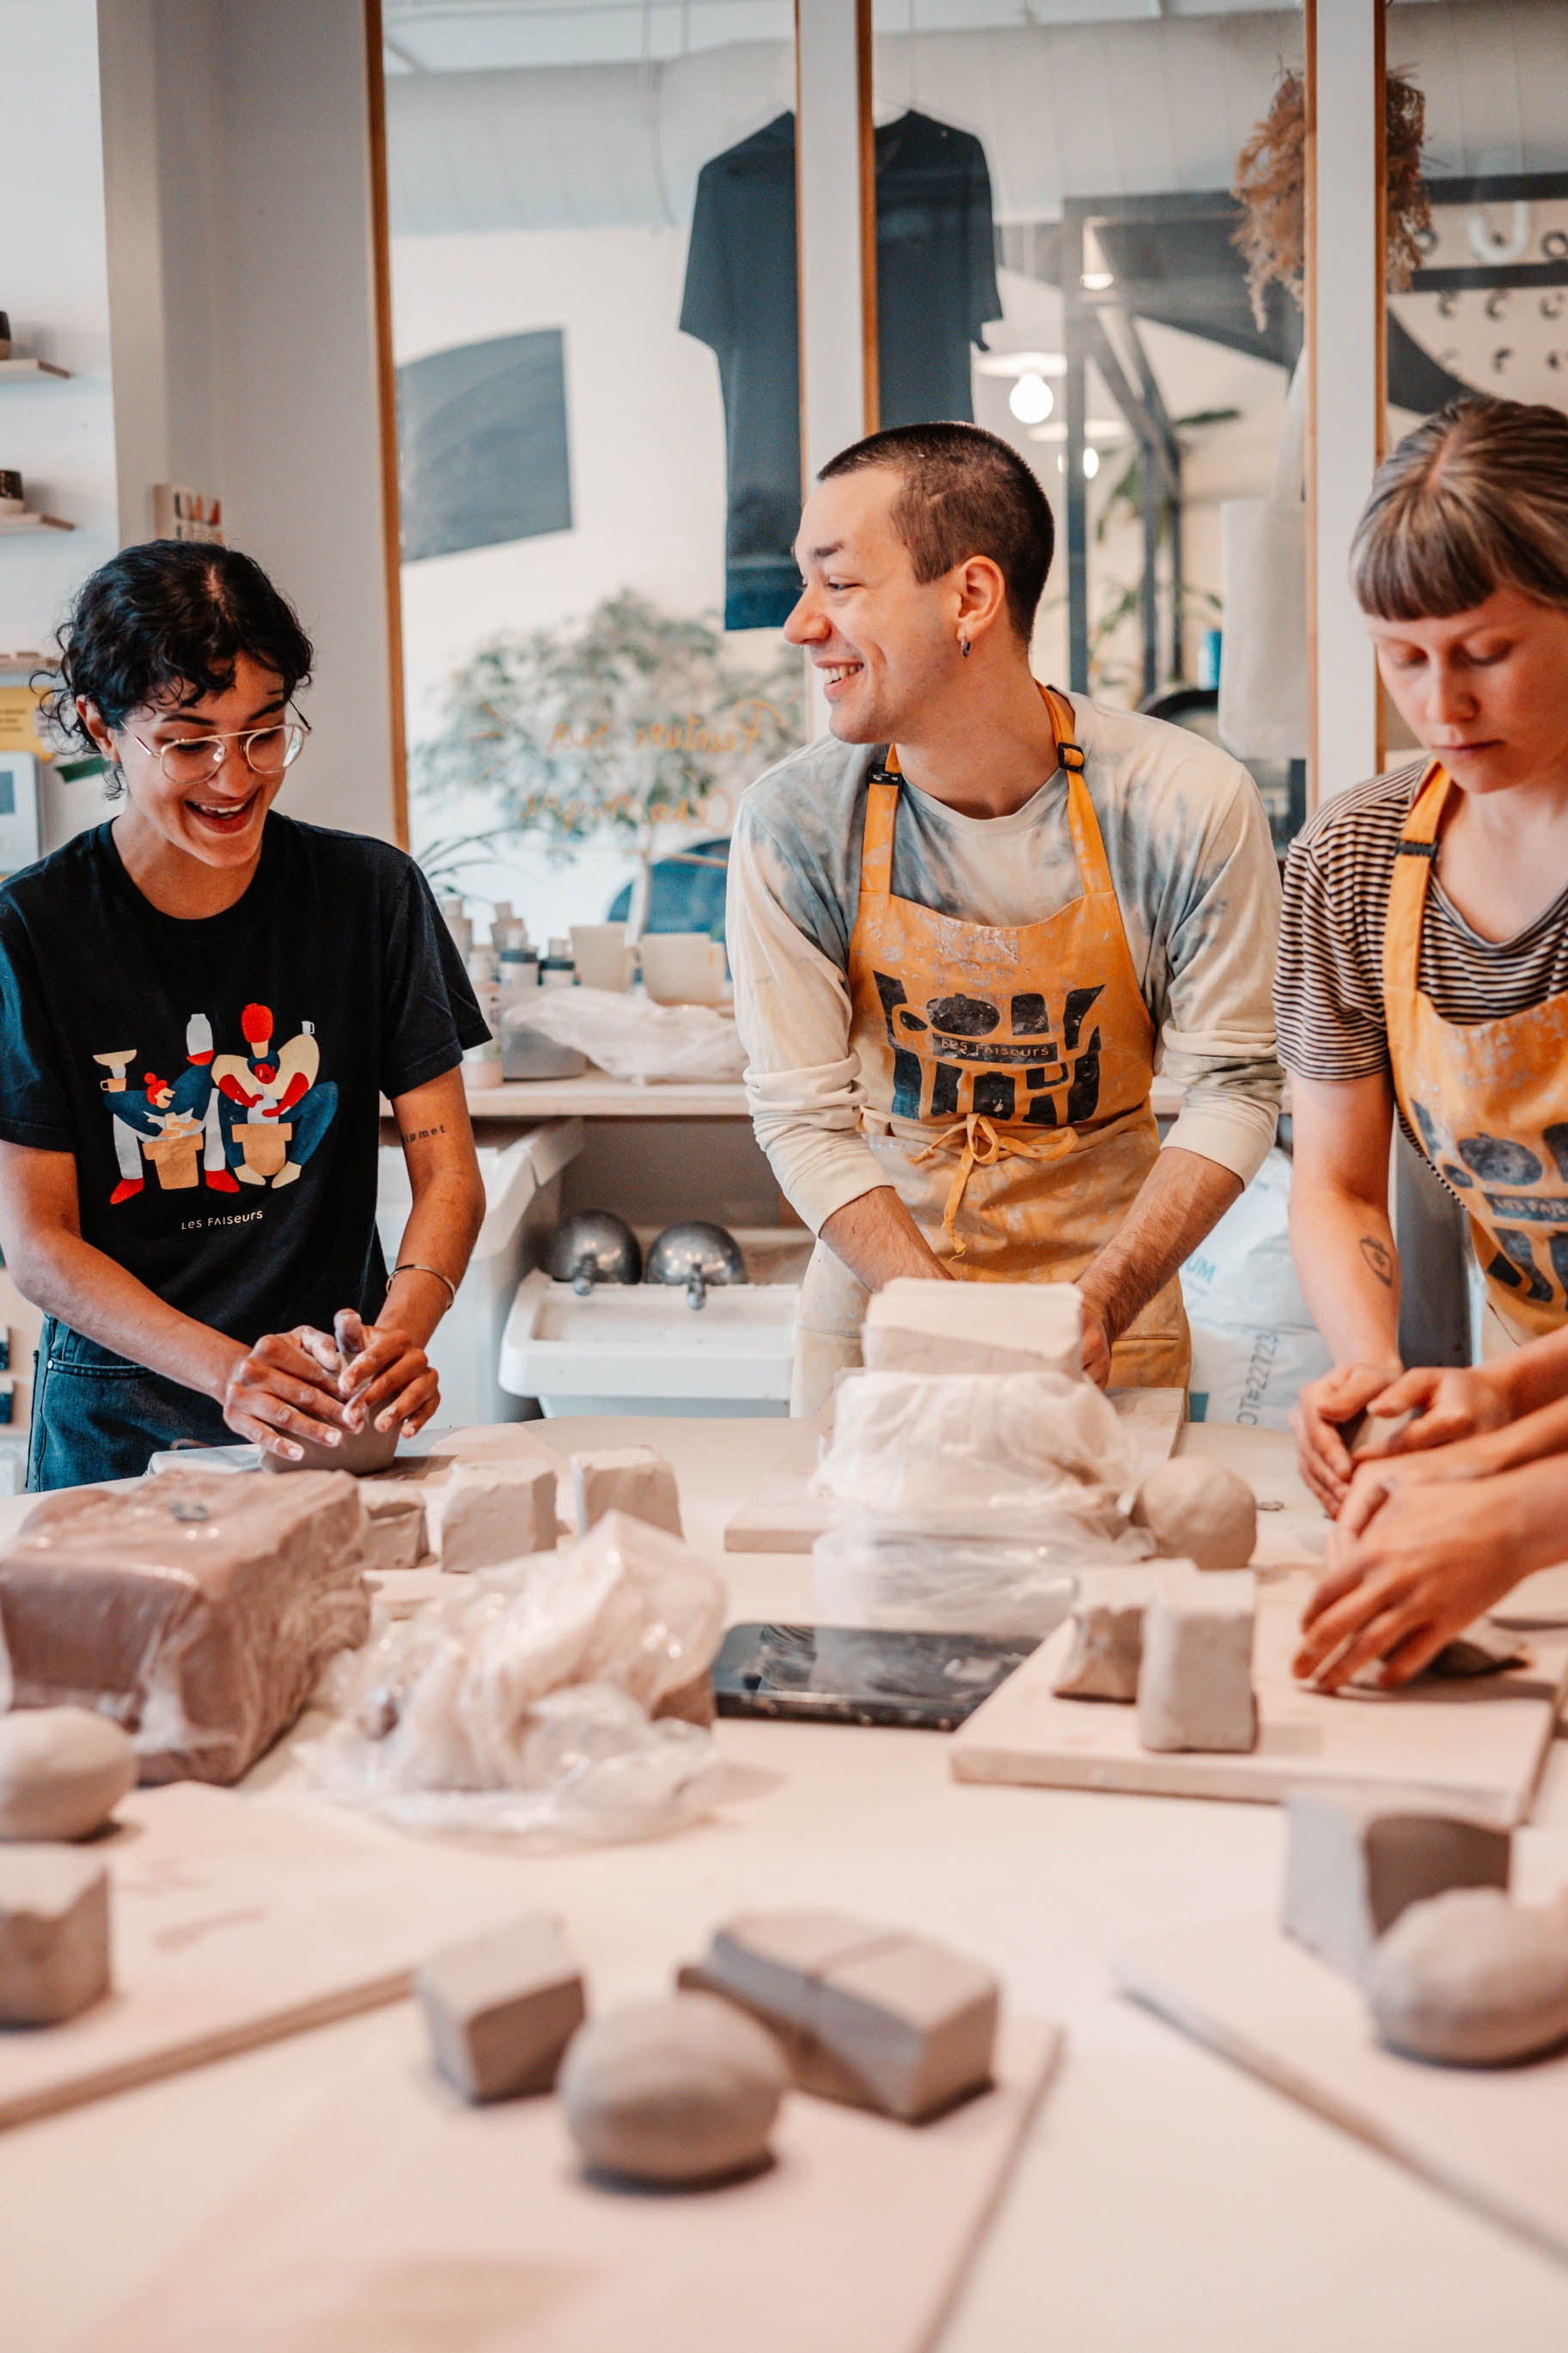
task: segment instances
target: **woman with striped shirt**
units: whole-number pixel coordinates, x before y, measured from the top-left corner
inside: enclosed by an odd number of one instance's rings
[[[1382,1485],[1367,1475],[1318,1627],[1411,1672],[1435,1647],[1431,1609],[1413,1627],[1388,1598],[1373,1609],[1366,1577],[1344,1548],[1373,1542],[1378,1499],[1445,1474],[1437,1457],[1417,1472],[1415,1453],[1498,1430],[1568,1394],[1568,417],[1547,407],[1473,397],[1439,412],[1411,432],[1381,469],[1352,547],[1352,574],[1387,691],[1426,756],[1329,801],[1293,845],[1289,863],[1277,1004],[1281,1057],[1293,1074],[1292,1244],[1304,1290],[1337,1364],[1304,1393],[1295,1418],[1302,1475],[1331,1513],[1339,1513],[1352,1480],[1343,1426],[1367,1407],[1382,1417],[1423,1409],[1398,1444],[1408,1467]],[[1394,1117],[1467,1208],[1488,1293],[1488,1363],[1470,1371],[1402,1370],[1397,1351],[1399,1266],[1389,1215],[1389,1155]],[[1445,1496],[1446,1524],[1479,1541],[1489,1509],[1483,1464],[1452,1464],[1471,1483]],[[1489,1498],[1494,1537],[1508,1521]]]

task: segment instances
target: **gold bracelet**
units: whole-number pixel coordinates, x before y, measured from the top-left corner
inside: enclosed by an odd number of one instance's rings
[[[443,1284],[448,1294],[448,1306],[455,1305],[457,1288],[448,1277],[434,1267],[416,1261],[400,1261],[394,1267],[392,1280],[404,1271],[421,1271],[430,1275]]]

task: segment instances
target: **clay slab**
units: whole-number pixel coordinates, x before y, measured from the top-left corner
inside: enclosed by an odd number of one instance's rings
[[[425,2017],[437,2065],[466,2099],[479,2102],[550,2089],[565,2047],[586,2014],[583,1978],[556,1921],[536,1913],[441,1950],[423,1965],[415,1979],[415,1990]]]
[[[1141,1747],[1131,1710],[1058,1698],[1051,1688],[1073,1638],[1067,1625],[1049,1637],[947,1741],[949,1765],[956,1778],[1281,1803],[1291,1788],[1374,1789],[1394,1806],[1465,1815],[1506,1829],[1528,1818],[1568,1673],[1568,1635],[1556,1629],[1531,1635],[1532,1665],[1470,1682],[1422,1682],[1398,1693],[1330,1697],[1297,1683],[1290,1673],[1303,1606],[1316,1581],[1311,1570],[1259,1571],[1253,1677],[1259,1714],[1258,1746],[1248,1754],[1153,1753]]]
[[[1124,1588],[1119,1592],[1114,1571],[1097,1576],[1091,1572],[1080,1577],[1079,1596],[1071,1613],[1072,1641],[1053,1686],[1058,1696],[1132,1704],[1136,1700],[1142,1651],[1143,1596],[1129,1597]]]
[[[58,2026],[100,2001],[110,1988],[108,1879],[102,1861],[70,1847],[39,1844],[0,1851],[0,2028],[47,2028]]]
[[[620,1511],[683,1539],[677,1481],[671,1465],[651,1447],[639,1446],[580,1452],[571,1458],[578,1534],[584,1535],[611,1511]]]
[[[1296,1790],[1287,1799],[1287,1861],[1282,1920],[1286,1932],[1359,1983],[1376,1943],[1407,1907],[1454,1886],[1508,1888],[1512,1845],[1509,1832],[1452,1816],[1396,1810],[1373,1797]]]
[[[1248,1571],[1184,1575],[1179,1566],[1153,1593],[1145,1614],[1137,1704],[1139,1741],[1151,1750],[1250,1751],[1257,1739],[1257,1714],[1252,1686],[1252,1658],[1256,1609],[1256,1581]]]
[[[486,1463],[458,1461],[447,1476],[426,1485],[425,1512],[427,1540],[446,1573],[469,1573],[556,1547],[556,1477],[550,1465],[535,1460]]]
[[[1051,1371],[1079,1378],[1082,1374],[1082,1297],[1075,1285],[1067,1283],[969,1283],[896,1279],[872,1296],[863,1328],[863,1356],[867,1369],[931,1374]]]

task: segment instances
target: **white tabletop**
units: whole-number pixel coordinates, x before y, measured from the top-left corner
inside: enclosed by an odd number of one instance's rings
[[[1000,1967],[1013,2007],[1064,2022],[1068,2053],[942,2344],[943,2353],[1470,2353],[1480,2345],[1534,2349],[1568,2342],[1568,2273],[1118,1997],[1107,1959],[1121,1940],[1162,1926],[1273,1906],[1280,1864],[1280,1816],[1272,1807],[954,1785],[940,1737],[919,1733],[722,1721],[717,1735],[733,1770],[722,1812],[711,1822],[651,1846],[497,1862],[524,1898],[559,1910],[601,1993],[659,1988],[721,1916],[747,1904],[824,1900],[946,1936]],[[363,2057],[395,2065],[413,2046],[410,2008],[400,2005],[0,2137],[0,2342],[26,2353],[67,2353],[152,2276]],[[556,1421],[515,1435],[566,1452],[587,1443],[657,1442],[677,1464],[690,1538],[716,1553],[724,1519],[800,1434],[784,1422]],[[1287,1441],[1262,1432],[1196,1428],[1186,1449],[1225,1457],[1289,1510],[1262,1522],[1271,1550],[1316,1520],[1294,1478]],[[720,1555],[731,1586],[731,1618],[810,1616],[810,1561],[800,1557]],[[1568,1779],[1558,1744],[1536,1819],[1568,1824]],[[286,1750],[257,1769],[258,1786],[289,1778]],[[713,2346],[742,2343],[743,2330],[715,2321]],[[409,1872],[420,1869],[421,1846],[405,1841]],[[0,1504],[0,1535],[19,1508]]]

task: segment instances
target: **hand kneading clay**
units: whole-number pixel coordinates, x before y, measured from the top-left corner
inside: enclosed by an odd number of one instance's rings
[[[1455,1887],[1508,1888],[1512,1844],[1508,1831],[1452,1816],[1401,1810],[1373,1795],[1296,1790],[1287,1799],[1287,1865],[1282,1924],[1286,1931],[1352,1979],[1361,1979],[1378,1941],[1411,1906]]]
[[[682,1539],[683,1532],[676,1479],[671,1465],[648,1446],[586,1451],[571,1457],[579,1536],[584,1535],[611,1511],[619,1511]]]
[[[1516,1905],[1495,1888],[1456,1889],[1411,1907],[1378,1944],[1363,1982],[1382,2039],[1411,2056],[1460,2065],[1501,2065],[1542,2054],[1568,2039],[1568,1913]]]
[[[63,2022],[102,1997],[110,1989],[110,1928],[107,1873],[102,1863],[66,1847],[37,1846],[0,1852],[0,2026],[45,2026]]]
[[[788,2080],[783,2056],[770,2034],[731,2005],[704,1994],[681,1993],[622,2010],[582,2027],[569,2047],[556,2084],[572,2134],[591,2166],[633,2179],[689,2187],[714,2181],[759,2167],[769,2155],[769,2137]]]
[[[370,1599],[361,1571],[362,1509],[356,1482],[342,1474],[302,1473],[288,1480],[182,1471],[122,1490],[72,1488],[43,1499],[0,1557],[0,1632],[10,1658],[16,1706],[91,1705],[121,1723],[135,1740],[142,1780],[236,1781],[298,1715],[325,1664],[340,1650],[363,1643],[369,1630]]]
[[[1136,1701],[1142,1652],[1142,1627],[1146,1603],[1142,1595],[1133,1600],[1119,1594],[1115,1572],[1104,1577],[1082,1576],[1071,1619],[1072,1642],[1052,1688],[1058,1696],[1130,1703]]]
[[[133,1744],[121,1726],[89,1709],[68,1707],[16,1710],[0,1716],[0,1841],[74,1841],[100,1830],[137,1780],[138,1767]]]
[[[709,1989],[738,2003],[780,2037],[799,2089],[877,2109],[908,2122],[920,2122],[990,2084],[1000,1997],[997,1980],[986,1968],[935,1941],[830,1912],[802,1910],[743,1915],[716,1932],[705,1960],[680,1971],[680,1984]]]
[[[1172,1559],[1190,1559],[1202,1570],[1241,1570],[1249,1565],[1257,1540],[1257,1505],[1252,1491],[1241,1478],[1223,1466],[1196,1457],[1182,1457],[1157,1465],[1140,1482],[1131,1509],[1132,1523],[1147,1527],[1154,1536],[1157,1554]]]
[[[868,1369],[921,1374],[991,1373],[1047,1371],[1082,1377],[1082,1296],[1071,1283],[969,1283],[900,1278],[885,1284],[869,1301],[863,1329],[863,1361]]]
[[[425,2017],[437,2065],[466,2099],[480,2102],[550,2089],[567,2043],[586,2015],[583,1978],[556,1922],[538,1913],[449,1947],[424,1964],[414,1985]]]
[[[1145,1609],[1137,1725],[1141,1745],[1152,1751],[1250,1751],[1257,1742],[1257,1713],[1251,1681],[1251,1660],[1256,1609],[1256,1580],[1249,1572],[1199,1574],[1179,1564]]]
[[[516,1461],[508,1462],[458,1461],[448,1474],[426,1489],[426,1520],[429,1544],[447,1573],[469,1573],[556,1548],[558,1533],[555,1472],[547,1462]]]

